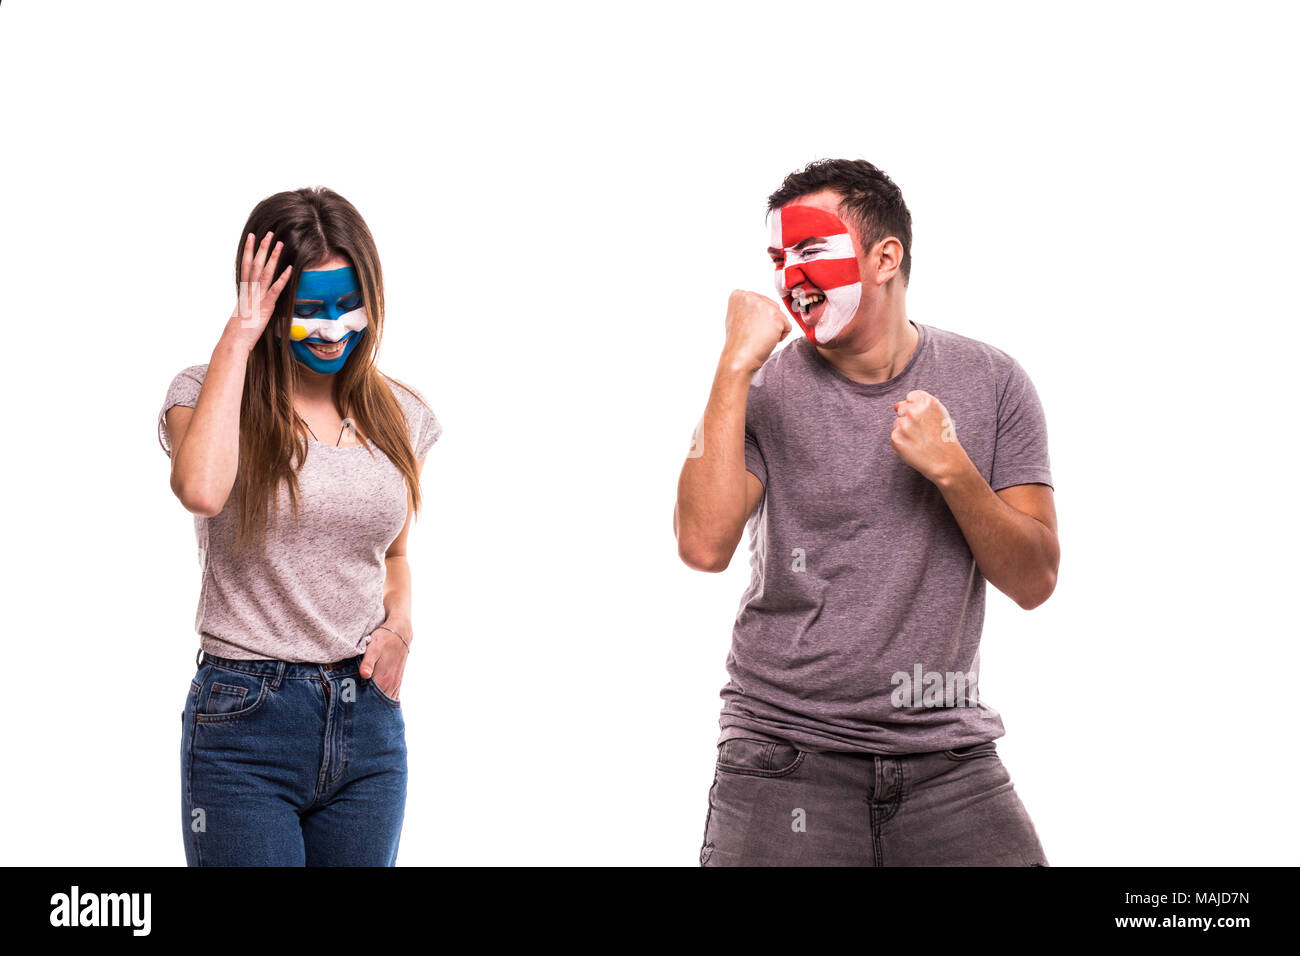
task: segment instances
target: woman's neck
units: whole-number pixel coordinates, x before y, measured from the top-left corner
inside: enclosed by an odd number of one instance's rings
[[[333,381],[332,376],[318,373],[301,366],[297,371],[297,375],[294,384],[294,394],[306,404],[316,406],[333,406]]]

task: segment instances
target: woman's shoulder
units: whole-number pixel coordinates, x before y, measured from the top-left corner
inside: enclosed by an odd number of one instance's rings
[[[442,426],[421,390],[410,383],[399,380],[385,374],[384,378],[405,414],[417,459],[422,458],[429,448],[442,435]]]
[[[418,421],[424,417],[433,415],[432,409],[422,391],[411,383],[400,380],[384,374],[383,377],[409,420]]]
[[[158,416],[157,425],[159,441],[164,451],[171,455],[171,445],[166,416],[172,407],[180,405],[192,408],[196,407],[208,364],[190,366],[177,373],[169,384]]]
[[[381,373],[383,378],[389,385],[394,394],[404,406],[415,404],[428,404],[421,390],[412,384]]]
[[[202,386],[208,365],[205,363],[186,367],[173,376],[168,386],[167,393],[167,403],[164,407],[164,411],[173,404],[182,404],[193,405]]]
[[[202,384],[208,368],[208,363],[202,363],[189,366],[182,369],[173,377],[172,381],[183,380],[189,380]]]

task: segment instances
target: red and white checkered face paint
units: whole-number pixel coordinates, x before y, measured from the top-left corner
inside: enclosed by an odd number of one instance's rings
[[[776,266],[776,288],[791,315],[810,340],[821,346],[831,342],[856,315],[861,295],[860,275],[851,237],[845,223],[831,212],[812,206],[792,204],[781,208],[773,215],[770,253]]]

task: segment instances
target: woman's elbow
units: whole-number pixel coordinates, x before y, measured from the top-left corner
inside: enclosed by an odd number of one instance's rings
[[[202,517],[216,517],[224,508],[226,502],[217,500],[215,495],[205,492],[191,489],[184,484],[173,480],[172,485],[172,491],[187,511]]]

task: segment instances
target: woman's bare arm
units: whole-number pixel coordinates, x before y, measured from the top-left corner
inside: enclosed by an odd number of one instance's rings
[[[175,405],[167,412],[167,425],[172,447],[171,489],[186,509],[195,514],[211,517],[222,512],[233,486],[237,472],[241,404],[248,351],[241,343],[228,341],[224,336],[214,349],[195,408]]]
[[[266,327],[278,296],[289,279],[292,266],[287,266],[278,278],[272,283],[283,242],[269,248],[273,233],[268,232],[254,252],[252,233],[246,236],[240,270],[240,290],[237,303],[213,352],[194,409],[177,405],[168,411],[166,421],[172,447],[171,489],[189,512],[209,517],[219,514],[225,506],[237,477],[241,407],[248,356]]]

